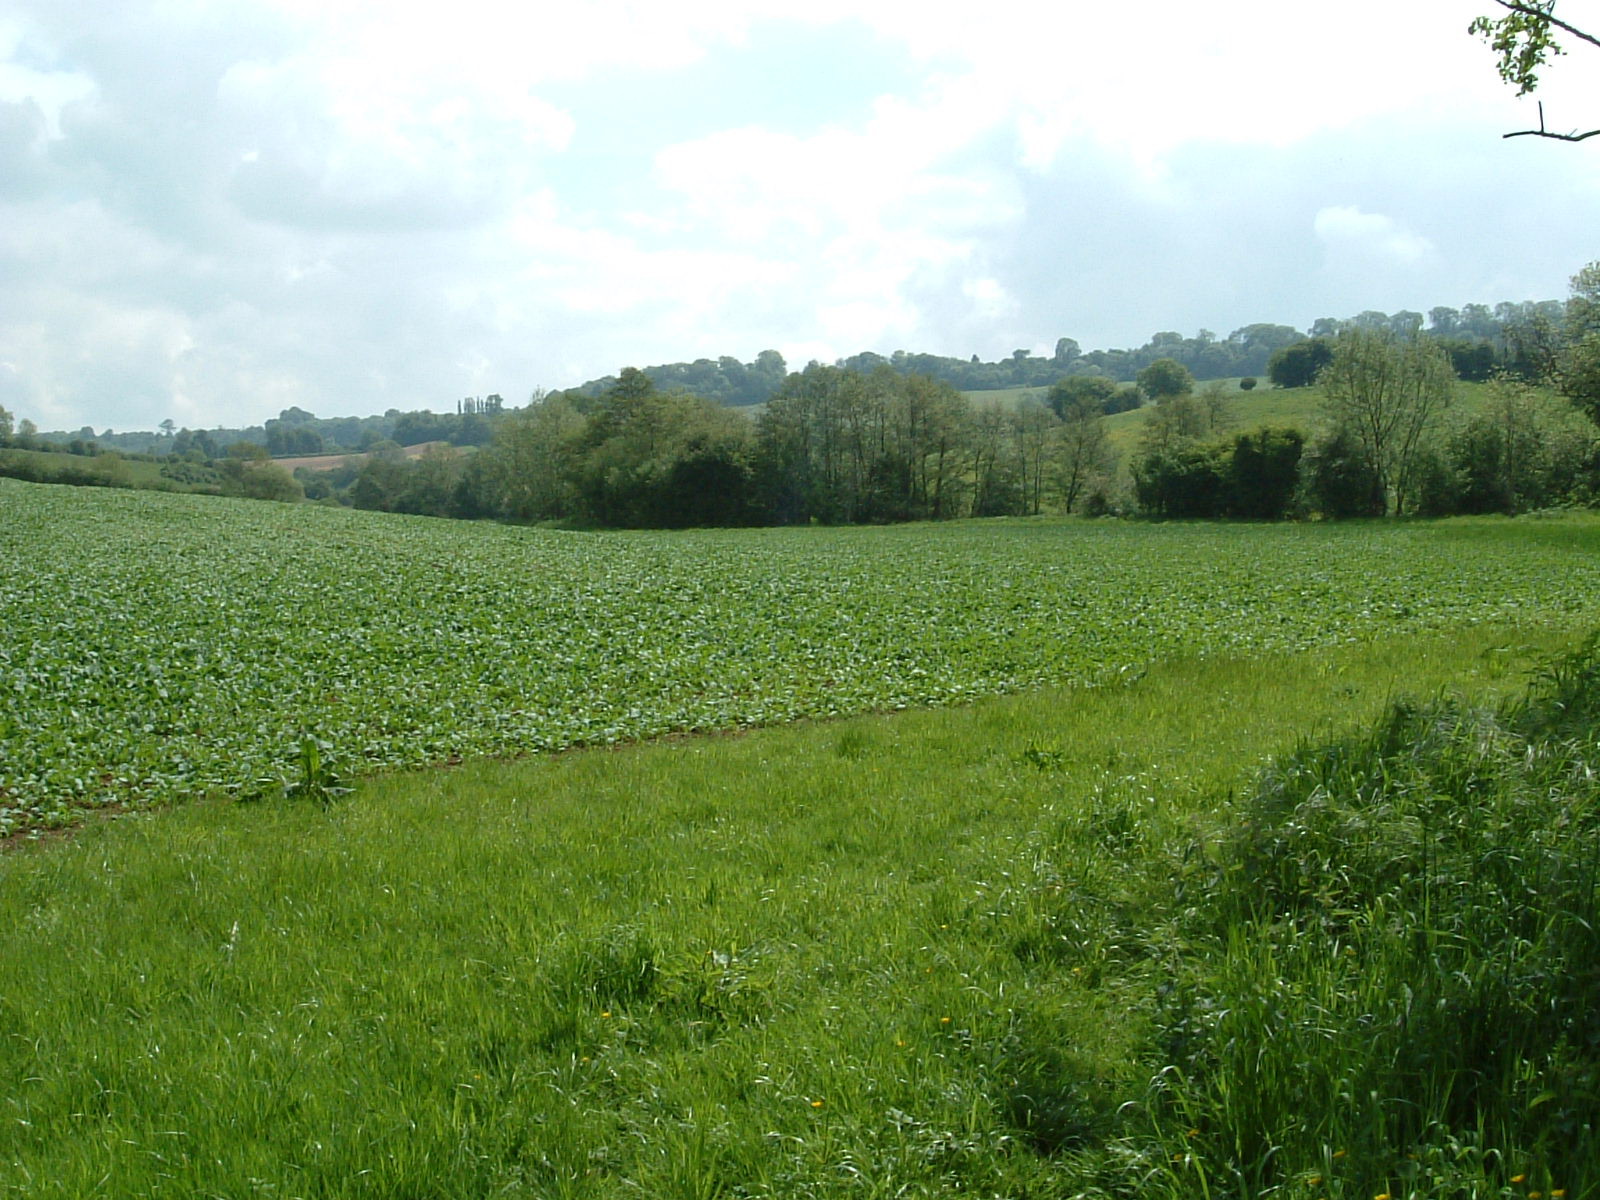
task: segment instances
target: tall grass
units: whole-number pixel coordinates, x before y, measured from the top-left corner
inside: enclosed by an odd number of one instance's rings
[[[1197,921],[1199,950],[1188,955],[1166,990],[1159,1024],[1165,1059],[1149,1104],[1164,1195],[1228,1195],[1453,1196],[1592,1194],[1600,1181],[1600,898],[1600,739],[1600,642],[1592,641],[1548,665],[1524,697],[1489,708],[1454,699],[1394,703],[1372,726],[1347,736],[1312,742],[1270,766],[1238,811],[1242,825],[1221,851]]]

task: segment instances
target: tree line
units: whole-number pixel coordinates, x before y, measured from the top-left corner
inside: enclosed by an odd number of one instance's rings
[[[922,375],[967,392],[1050,386],[1067,374],[1095,375],[1126,384],[1155,362],[1169,359],[1185,367],[1197,381],[1266,376],[1274,357],[1287,348],[1308,341],[1325,342],[1347,329],[1386,331],[1397,337],[1427,336],[1447,345],[1462,377],[1482,381],[1496,370],[1517,369],[1519,338],[1528,327],[1560,320],[1565,307],[1559,300],[1433,307],[1427,314],[1404,309],[1391,313],[1369,310],[1348,318],[1318,318],[1305,332],[1282,324],[1252,323],[1221,337],[1204,328],[1188,338],[1175,331],[1158,331],[1143,345],[1132,348],[1083,351],[1075,338],[1061,337],[1048,357],[1020,348],[995,361],[898,350],[888,355],[867,351],[837,360],[833,365],[869,374],[884,366],[901,375]],[[748,365],[728,357],[644,367],[643,371],[660,389],[678,388],[731,405],[760,404],[774,395],[787,376],[782,355],[769,349]],[[617,376],[606,376],[571,389],[593,400],[617,383]]]
[[[1321,394],[1319,430],[1272,428],[1233,432],[1235,387],[1213,381],[1203,387],[1177,357],[1156,358],[1123,384],[1099,374],[1060,374],[1040,400],[983,404],[933,376],[903,373],[892,363],[819,365],[791,373],[755,419],[687,391],[662,389],[645,370],[625,369],[603,393],[556,392],[500,417],[492,442],[470,457],[439,452],[412,464],[374,459],[350,481],[349,501],[367,507],[597,526],[656,526],[885,522],[1045,512],[1136,513],[1159,517],[1264,519],[1522,511],[1562,503],[1590,503],[1600,492],[1600,263],[1579,272],[1565,305],[1528,312],[1488,385],[1487,400],[1468,415],[1452,411],[1458,379],[1478,377],[1476,361],[1463,362],[1456,344],[1411,320],[1357,319],[1276,350],[1279,363],[1308,353]],[[1105,423],[1108,415],[1136,407],[1148,410],[1125,470],[1120,470]],[[1434,310],[1432,331],[1481,329],[1482,313]]]
[[[1114,468],[1100,407],[1058,411],[1043,402],[981,405],[942,382],[880,368],[871,372],[814,363],[790,375],[756,418],[690,393],[659,389],[643,370],[629,368],[599,397],[554,392],[502,417],[492,443],[473,454],[434,452],[411,463],[379,458],[358,467],[346,486],[349,501],[361,507],[609,527],[667,527],[801,523],[867,523],[1035,513],[1064,504],[1081,507],[1098,488],[1104,505]]]
[[[1433,309],[1425,327],[1420,314],[1363,314],[1287,342],[1286,327],[1261,327],[1269,380],[1279,387],[1320,387],[1321,428],[1231,431],[1234,384],[1206,383],[1176,354],[1153,358],[1122,382],[1099,370],[1071,369],[1085,358],[1063,339],[1053,380],[1037,400],[983,403],[934,375],[907,371],[908,363],[868,356],[787,373],[756,415],[629,367],[604,386],[537,395],[524,409],[507,408],[498,396],[461,401],[454,414],[388,412],[383,418],[323,420],[295,407],[259,427],[260,442],[162,427],[161,485],[276,499],[308,499],[387,511],[608,527],[884,522],[1060,511],[1258,519],[1523,510],[1555,503],[1587,503],[1598,493],[1594,421],[1600,407],[1600,263],[1580,271],[1565,304]],[[0,409],[0,445],[95,455],[91,439],[54,445]],[[1149,410],[1125,464],[1117,462],[1104,420],[1139,406]],[[1492,377],[1488,405],[1468,418],[1450,412],[1455,380]],[[350,453],[336,470],[287,472],[269,458],[320,451]],[[60,467],[12,459],[3,470],[62,479]],[[116,483],[126,472],[80,469],[68,481]],[[779,371],[783,360],[772,351],[748,367]],[[434,446],[418,458],[401,450],[402,441]],[[1470,340],[1498,328],[1498,342]]]
[[[1076,340],[1062,336],[1048,357],[1021,348],[994,362],[899,350],[889,355],[865,352],[837,360],[833,365],[869,374],[884,366],[901,375],[923,375],[967,392],[1048,387],[1067,375],[1102,377],[1115,383],[1131,383],[1152,363],[1171,359],[1199,380],[1268,376],[1281,386],[1305,386],[1321,363],[1308,369],[1302,360],[1348,328],[1387,331],[1401,338],[1421,333],[1445,345],[1461,378],[1482,381],[1499,370],[1533,376],[1528,341],[1564,319],[1565,306],[1559,300],[1432,308],[1427,315],[1407,310],[1390,313],[1367,311],[1346,319],[1318,318],[1305,332],[1282,324],[1254,323],[1220,337],[1203,328],[1191,337],[1163,330],[1137,348],[1082,351]],[[239,441],[266,447],[273,456],[365,453],[386,440],[405,446],[435,441],[481,446],[491,441],[493,419],[507,407],[499,394],[457,400],[454,413],[395,409],[367,417],[320,418],[296,406],[261,424],[239,428],[181,429],[168,419],[155,431],[119,432],[85,426],[77,431],[34,434],[53,445],[214,458]],[[731,356],[643,367],[643,373],[662,391],[682,390],[731,407],[758,405],[774,397],[790,373],[781,353],[766,349],[746,364]],[[618,376],[605,376],[567,390],[569,394],[596,401],[617,384]]]

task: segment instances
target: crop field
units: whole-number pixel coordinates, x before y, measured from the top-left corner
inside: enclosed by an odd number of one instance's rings
[[[0,480],[0,835],[70,822],[89,807],[166,801],[191,794],[261,794],[296,778],[310,737],[346,772],[953,702],[1050,685],[1106,683],[1166,658],[1301,648],[1507,619],[1575,625],[1600,613],[1600,524],[1586,517],[1327,526],[1162,525],[1044,520],[872,529],[795,529],[636,534],[567,533],[186,496],[44,487]]]

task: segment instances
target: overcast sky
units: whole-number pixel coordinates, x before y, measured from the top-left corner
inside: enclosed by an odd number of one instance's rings
[[[1139,345],[1158,330],[1227,332],[1257,320],[1307,327],[1317,317],[1565,296],[1569,275],[1600,255],[1600,139],[1576,145],[1500,135],[1538,119],[1495,75],[1491,51],[1465,29],[1491,0],[1214,0],[879,2],[872,0],[683,0],[679,3],[360,0],[0,0],[0,405],[46,429],[245,426],[295,404],[324,417],[452,406],[459,397],[499,392],[511,403],[629,366],[780,349],[792,367],[872,349],[997,357],[1075,337],[1086,349]],[[1600,53],[1579,44],[1547,72],[1541,94],[1553,128],[1600,125]],[[1600,0],[1561,0],[1562,15],[1600,28]]]

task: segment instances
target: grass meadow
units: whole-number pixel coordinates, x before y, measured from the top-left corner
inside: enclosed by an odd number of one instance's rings
[[[375,613],[362,594],[399,580],[433,628],[491,631],[486,600],[514,577],[543,600],[569,587],[659,674],[689,642],[657,641],[632,589],[645,577],[729,646],[790,626],[784,656],[859,637],[860,673],[820,678],[910,680],[918,662],[947,688],[957,665],[1012,663],[1013,684],[927,695],[840,690],[862,713],[792,710],[765,727],[661,736],[508,759],[478,747],[457,766],[382,770],[327,739],[335,763],[365,768],[348,795],[193,786],[0,853],[0,1194],[33,1197],[1283,1197],[1293,1199],[1600,1196],[1600,1033],[1593,1011],[1600,856],[1594,760],[1600,662],[1577,648],[1595,622],[1597,523],[1585,518],[1303,528],[1001,522],[916,530],[557,536],[338,512],[286,532],[272,507],[102,493],[121,540],[34,574],[94,613],[96,589],[147,580],[209,543],[210,583],[188,582],[195,630],[174,598],[134,660],[157,664],[206,632],[272,687],[231,694],[274,740],[273,698],[312,658],[278,669],[268,651],[308,643],[345,673],[369,657],[463,728],[480,720],[448,686],[450,655],[374,621],[308,636],[316,612]],[[789,602],[783,618],[750,630],[687,586],[692,562],[744,597],[739,554]],[[98,642],[60,678],[101,700],[114,694]],[[1062,629],[1103,631],[1103,657],[1046,660]],[[179,732],[119,726],[150,760],[179,752]],[[315,598],[328,545],[343,553],[342,587]],[[129,524],[128,502],[166,504],[167,518]],[[779,681],[781,660],[721,667]],[[502,577],[495,564],[519,556],[545,568]],[[884,648],[922,629],[906,665]],[[573,647],[583,631],[535,605]],[[287,614],[265,632],[255,602]],[[498,590],[462,591],[476,569]],[[363,656],[338,644],[367,628]],[[0,663],[18,681],[18,641]],[[6,755],[27,737],[12,718]]]

